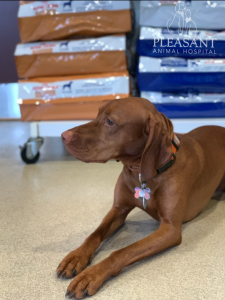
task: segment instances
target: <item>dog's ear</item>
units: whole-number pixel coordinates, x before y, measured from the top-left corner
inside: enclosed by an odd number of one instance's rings
[[[157,170],[171,160],[172,156],[172,149],[173,127],[172,122],[164,115],[158,112],[154,114],[150,114],[146,122],[144,130],[144,134],[148,136],[146,145],[142,154],[140,172],[141,170],[141,177],[142,181],[146,181],[151,178],[157,175]]]

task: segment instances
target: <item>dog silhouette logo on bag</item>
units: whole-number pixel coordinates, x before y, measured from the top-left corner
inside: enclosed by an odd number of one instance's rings
[[[63,6],[63,11],[71,11],[72,9],[72,2],[74,1],[64,1]]]
[[[191,65],[194,69],[198,69],[199,65],[198,61],[193,61],[192,63],[191,61]]]
[[[63,51],[69,50],[69,46],[68,48],[69,41],[65,42],[60,43],[59,47],[60,49],[61,50],[65,50]]]
[[[187,5],[189,5],[190,7],[191,1],[178,1],[175,7],[175,13],[174,17],[169,19],[167,23],[167,29],[170,34],[173,34],[173,31],[171,31],[171,28],[178,28],[178,33],[181,34],[185,34],[189,35],[189,31],[192,30],[192,33],[194,30],[197,35],[197,29],[196,25],[192,19],[190,9],[187,9]]]
[[[72,81],[67,84],[64,84],[62,88],[64,94],[65,93],[71,93],[72,91],[72,86],[73,82]]]

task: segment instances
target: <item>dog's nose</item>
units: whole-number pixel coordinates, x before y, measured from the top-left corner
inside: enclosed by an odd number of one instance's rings
[[[61,136],[64,143],[68,143],[72,140],[73,136],[73,134],[70,130],[66,130],[68,131],[63,132]]]

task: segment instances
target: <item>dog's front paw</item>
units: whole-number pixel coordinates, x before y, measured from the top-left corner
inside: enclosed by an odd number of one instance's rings
[[[59,265],[57,269],[57,275],[58,277],[67,278],[71,278],[75,276],[81,272],[91,261],[93,255],[91,251],[85,247],[83,246],[82,246],[77,249],[69,253],[62,261]]]
[[[90,296],[94,295],[101,286],[106,279],[110,276],[107,266],[103,266],[105,265],[101,263],[98,264],[90,267],[82,272],[77,276],[73,280],[70,284],[67,290],[66,295],[70,298],[74,298],[79,299],[84,298],[88,295]]]

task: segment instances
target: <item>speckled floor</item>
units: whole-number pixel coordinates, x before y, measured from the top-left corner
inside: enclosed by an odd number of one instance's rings
[[[41,151],[41,159],[37,165],[24,165],[20,159],[18,145],[24,143],[30,135],[28,125],[17,122],[0,122],[0,267],[0,299],[4,300],[15,299],[24,300],[33,299],[37,300],[56,299],[63,299],[70,280],[56,279],[55,270],[62,258],[69,252],[79,246],[88,235],[96,228],[111,206],[114,186],[122,166],[114,161],[106,164],[85,164],[76,160],[67,153],[59,138],[47,138]],[[180,246],[169,250],[150,259],[145,260],[130,267],[123,271],[120,276],[108,280],[93,298],[100,300],[138,299],[165,300],[225,300],[225,200],[224,195],[222,201],[211,200],[206,209],[193,221],[183,226],[183,241]],[[113,251],[130,244],[146,236],[158,228],[158,223],[143,212],[137,209],[129,215],[125,225],[101,246],[92,262],[93,265],[106,257]]]

